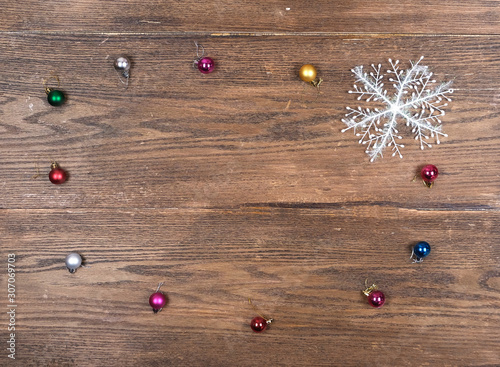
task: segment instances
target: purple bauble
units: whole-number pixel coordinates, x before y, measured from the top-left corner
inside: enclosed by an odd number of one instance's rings
[[[164,294],[160,292],[156,292],[151,295],[149,299],[149,303],[153,309],[155,313],[159,311],[165,306],[167,302],[167,298]]]
[[[208,57],[204,57],[200,59],[199,59],[197,64],[198,68],[201,73],[206,74],[213,72],[215,67],[214,61],[212,58]]]

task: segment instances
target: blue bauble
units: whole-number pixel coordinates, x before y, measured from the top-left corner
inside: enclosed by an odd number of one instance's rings
[[[421,241],[415,245],[413,251],[415,256],[419,259],[424,258],[430,254],[431,249],[430,244],[424,241]]]

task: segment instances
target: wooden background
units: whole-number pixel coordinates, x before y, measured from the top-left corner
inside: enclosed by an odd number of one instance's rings
[[[500,231],[498,227],[500,176],[500,1],[360,1],[194,1],[162,1],[28,0],[20,2],[0,0],[0,214],[3,304],[7,304],[6,254],[17,254],[16,362],[6,357],[7,317],[3,316],[1,366],[500,366]],[[404,159],[385,157],[372,164],[351,132],[340,134],[345,106],[365,105],[347,93],[354,81],[350,68],[399,58],[404,65],[422,56],[439,81],[454,80],[455,94],[444,119],[442,144],[422,152],[405,129]],[[47,103],[41,79],[56,73],[69,100],[63,107],[53,108]],[[218,64],[215,73],[205,76],[192,68],[196,40]],[[361,292],[366,279],[377,283],[388,299],[383,309],[370,308]],[[429,163],[437,165],[441,174],[432,190],[411,180],[421,166]],[[248,297],[275,322],[262,334],[252,333],[248,322],[256,315],[247,302]],[[129,89],[124,90],[113,68],[113,59],[126,54],[133,60]],[[297,77],[303,63],[313,63],[324,80],[320,94]],[[155,316],[147,302],[160,280],[170,301],[165,309]],[[432,244],[432,255],[421,264],[410,263],[410,247],[422,239]],[[71,178],[62,186],[52,185],[46,177],[53,159],[69,172]],[[71,250],[81,253],[88,266],[71,275],[65,270],[64,259]],[[33,179],[38,167],[43,175]]]

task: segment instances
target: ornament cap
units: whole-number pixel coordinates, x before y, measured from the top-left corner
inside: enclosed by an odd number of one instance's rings
[[[43,80],[43,85],[46,93],[48,94],[53,90],[47,86],[47,82],[51,79],[55,79],[57,82],[57,87],[60,87],[60,82],[59,77],[55,75],[51,75],[50,77]]]
[[[321,78],[320,78],[310,81],[310,84],[314,87],[318,88],[318,90],[320,86],[323,81],[323,79]]]
[[[368,287],[364,290],[362,292],[364,295],[368,297],[373,291],[377,290],[377,288],[378,288],[376,284],[372,284],[372,285]]]

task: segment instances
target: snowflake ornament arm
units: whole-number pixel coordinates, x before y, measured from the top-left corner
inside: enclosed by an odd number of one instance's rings
[[[439,136],[448,136],[441,131],[441,122],[440,117],[445,115],[444,108],[451,99],[445,95],[453,93],[450,81],[431,89],[436,80],[432,79],[433,74],[429,71],[427,66],[420,66],[421,57],[416,63],[411,62],[411,68],[406,70],[400,69],[398,60],[394,62],[389,59],[392,69],[387,71],[394,90],[393,95],[389,94],[383,83],[384,76],[381,72],[381,65],[371,65],[372,70],[368,72],[364,71],[363,66],[358,66],[351,70],[356,77],[356,81],[350,93],[358,95],[357,100],[363,99],[367,102],[378,102],[383,108],[354,108],[347,107],[348,112],[342,120],[347,126],[342,132],[352,129],[356,136],[360,137],[359,143],[367,145],[366,150],[372,162],[379,156],[383,157],[383,150],[387,147],[392,147],[393,157],[397,154],[402,158],[400,149],[405,147],[398,141],[402,139],[397,128],[398,122],[403,122],[411,128],[422,149],[426,146],[431,147],[427,140],[435,137],[437,145],[440,143]]]

